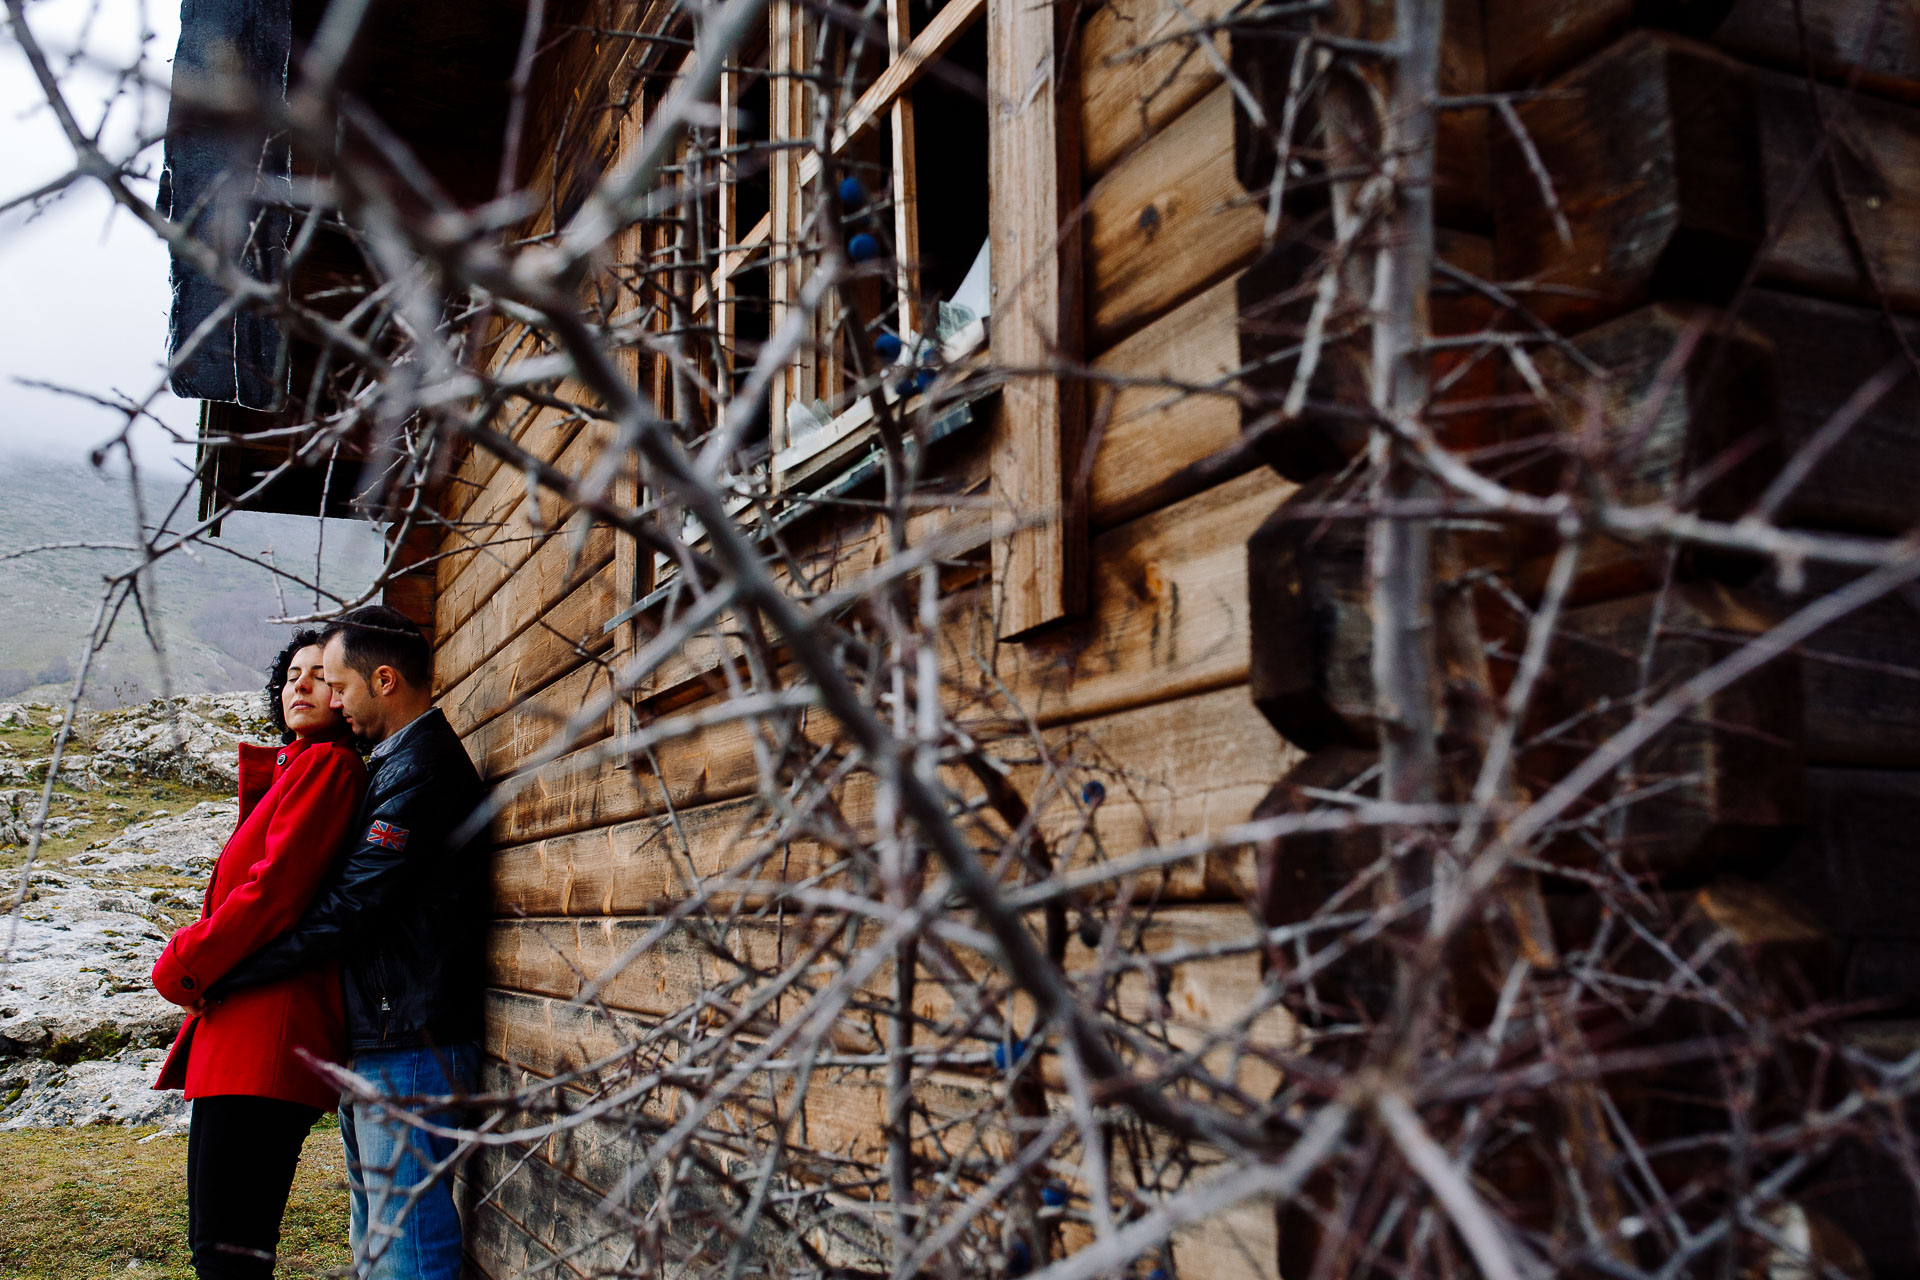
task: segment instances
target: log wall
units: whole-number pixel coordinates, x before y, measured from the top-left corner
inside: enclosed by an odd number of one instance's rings
[[[1015,779],[1039,799],[1039,828],[1081,857],[1111,856],[1241,822],[1302,755],[1257,708],[1248,685],[1259,603],[1249,596],[1246,541],[1340,440],[1275,452],[1268,436],[1276,380],[1251,371],[1285,345],[1287,316],[1276,317],[1262,187],[1244,167],[1245,116],[1212,61],[1167,34],[1225,13],[1225,1],[1107,0],[1084,25],[1081,55],[1091,588],[1086,615],[1016,642],[1000,642],[980,575],[955,578],[943,664],[962,714],[984,740],[1025,732],[1008,693],[1052,749],[1106,786],[1090,824],[1076,787],[1044,786],[1037,767]],[[1484,108],[1447,112],[1440,154],[1443,255],[1473,275],[1568,285],[1538,298],[1538,312],[1579,335],[1662,306],[1732,307],[1747,339],[1769,365],[1772,423],[1788,452],[1899,348],[1883,313],[1920,306],[1914,218],[1920,217],[1920,73],[1896,41],[1864,46],[1850,4],[1805,0],[1820,89],[1786,73],[1798,61],[1788,0],[1742,0],[1710,31],[1687,27],[1692,6],[1462,0],[1448,5],[1447,94],[1547,85],[1560,93],[1523,106],[1574,235],[1556,237],[1525,159]],[[432,604],[437,694],[486,776],[518,787],[496,823],[497,922],[489,951],[489,1071],[498,1083],[576,1070],[619,1042],[619,1026],[655,1027],[740,984],[743,965],[804,937],[744,928],[712,945],[658,948],[599,994],[599,1008],[569,1004],[582,982],[703,884],[767,852],[746,822],[758,773],[748,728],[725,722],[670,742],[639,772],[597,758],[613,719],[588,726],[577,750],[528,770],[553,730],[601,688],[632,633],[603,625],[632,595],[611,533],[568,525],[569,512],[477,452],[448,484]],[[1846,994],[1919,1003],[1920,914],[1897,842],[1920,802],[1920,696],[1910,602],[1899,597],[1817,638],[1791,674],[1805,727],[1792,767],[1808,798],[1778,875],[1801,886],[1843,948]],[[502,1279],[539,1263],[580,1276],[623,1259],[574,1248],[609,1217],[609,1179],[646,1134],[585,1131],[568,1141],[493,1150],[466,1172],[476,1265]],[[1886,533],[1910,527],[1920,486],[1914,383],[1910,378],[1815,470],[1784,510],[1803,525]],[[1148,951],[1247,927],[1253,867],[1225,859],[1177,868],[1154,888],[1171,908]],[[803,1146],[820,1153],[871,1153],[884,1107],[880,1082],[844,1072],[786,1116],[769,1081],[769,1114],[739,1117],[742,1128],[792,1122]],[[1273,1214],[1258,1208],[1175,1240],[1178,1275],[1274,1275]],[[1228,1023],[1260,989],[1258,962],[1246,956],[1177,978],[1188,1005],[1178,1035]],[[576,473],[605,439],[598,427],[544,408],[501,426],[528,449]],[[1831,182],[1797,183],[1817,138],[1814,94],[1848,82],[1849,162]],[[729,653],[685,654],[643,691],[652,713],[700,709]],[[969,1115],[995,1087],[986,1067],[928,1081],[924,1116]],[[622,70],[584,36],[560,43],[547,83],[615,84]],[[879,556],[877,530],[850,518],[816,533],[854,568]],[[550,145],[574,117],[556,112],[535,155],[588,154],[612,144],[611,112],[563,148]],[[1488,311],[1437,284],[1436,327],[1467,334],[1490,322]],[[763,875],[799,881],[832,864],[832,850],[793,843]],[[1605,610],[1643,586],[1628,572],[1595,579],[1582,603]],[[986,486],[983,450],[963,445],[953,465],[961,492]],[[856,777],[842,801],[849,823],[870,817],[871,797]],[[1271,1066],[1254,1061],[1222,1068],[1271,1092]],[[1222,29],[1212,40],[1229,66],[1256,55]],[[833,727],[809,712],[794,731],[825,742]],[[1644,181],[1613,185],[1608,165],[1632,167]],[[875,1047],[850,1020],[842,1048]],[[1488,391],[1468,378],[1452,393],[1463,403]],[[736,1193],[715,1173],[714,1213]],[[1501,427],[1462,412],[1461,431]],[[752,904],[746,889],[712,901]],[[503,327],[500,352],[523,340]]]

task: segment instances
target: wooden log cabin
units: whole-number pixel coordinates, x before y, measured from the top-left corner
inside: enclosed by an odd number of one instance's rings
[[[938,370],[896,389],[920,419],[927,479],[917,534],[947,538],[944,669],[964,721],[983,739],[1034,736],[1057,754],[1020,772],[1044,835],[1106,858],[1219,831],[1273,805],[1302,807],[1361,776],[1374,735],[1359,524],[1322,532],[1288,514],[1337,486],[1360,441],[1340,420],[1288,411],[1301,342],[1300,257],[1325,230],[1310,207],[1268,219],[1275,164],[1251,117],[1282,102],[1299,27],[1224,0],[1105,0],[1072,8],[995,0],[889,0],[863,53],[838,52],[851,103],[822,131],[819,12],[777,0],[720,86],[714,154],[767,156],[766,167],[680,175],[686,216],[635,224],[594,283],[611,315],[647,305],[659,271],[700,272],[688,315],[654,308],[628,373],[668,414],[699,409],[669,350],[743,376],[824,268],[811,229],[829,204],[892,248],[893,278],[862,280],[863,304],[901,331],[938,325],[932,300],[955,307]],[[1536,362],[1551,410],[1516,395],[1512,371],[1441,359],[1434,418],[1466,448],[1580,429],[1604,373],[1603,420],[1634,497],[1689,495],[1708,514],[1737,515],[1856,389],[1913,352],[1906,314],[1920,307],[1920,9],[1829,0],[1675,3],[1449,0],[1445,14],[1432,317],[1442,339],[1555,325],[1572,343]],[[518,786],[498,817],[486,1053],[494,1087],[575,1073],[621,1043],[625,1027],[669,1024],[806,934],[747,910],[719,936],[659,947],[578,1003],[584,982],[759,845],[743,827],[763,775],[750,728],[733,720],[661,744],[640,770],[599,750],[631,727],[722,700],[730,651],[688,648],[550,761],[540,749],[677,607],[672,564],[532,492],[523,470],[478,447],[449,460],[387,596],[432,632],[436,694],[487,777]],[[1911,596],[1896,595],[1839,623],[1710,706],[1638,767],[1681,784],[1614,833],[1649,886],[1680,900],[1769,885],[1811,910],[1841,998],[1881,1030],[1920,1012],[1920,890],[1907,831],[1920,801],[1920,667]],[[535,240],[571,218],[598,177],[634,148],[690,50],[678,10],[640,0],[554,0],[528,85],[521,177],[540,205],[518,234]],[[1634,692],[1650,644],[1661,680],[1685,678],[1833,574],[1779,575],[1731,560],[1595,544],[1581,554],[1563,642],[1575,647],[1542,715]],[[880,521],[856,500],[875,491],[879,442],[843,311],[829,301],[772,387],[757,475],[791,558],[825,592],[885,557]],[[491,196],[523,13],[514,6],[378,6],[359,86],[460,202]],[[489,1149],[465,1175],[476,1273],[591,1275],[628,1263],[605,1231],[645,1209],[627,1160],[640,1136],[590,1125],[521,1150]],[[1302,843],[1263,878],[1250,855],[1184,862],[1161,879],[1141,950],[1186,956],[1159,979],[1173,1043],[1196,1043],[1259,1007],[1261,955],[1206,959],[1206,940],[1310,914],[1338,882],[1304,861],[1350,855]],[[1801,527],[1894,536],[1913,527],[1920,490],[1920,382],[1906,372],[1781,502],[1781,520]],[[880,1157],[888,1104],[880,1074],[845,1068],[800,1111],[739,1115],[743,1133],[779,1121],[805,1168]],[[1170,1276],[1273,1276],[1281,1265],[1280,1218],[1259,1201],[1177,1233],[1158,1263]],[[576,476],[609,445],[608,425],[563,404],[514,401],[491,425],[531,456]],[[1911,1212],[1870,1210],[1863,1164],[1820,1200],[1884,1275],[1919,1265]],[[993,1111],[995,1073],[979,1062],[932,1075],[912,1103],[928,1130]],[[1517,526],[1461,545],[1536,600],[1554,549]],[[280,455],[261,443],[218,456],[205,486],[210,511]],[[251,504],[317,511],[325,470],[308,466]],[[1336,349],[1311,377],[1316,400],[1353,395],[1354,365]],[[482,340],[497,367],[527,352],[527,331],[497,316]],[[1526,758],[1540,780],[1593,739],[1576,736]],[[684,256],[692,218],[710,219],[715,262]],[[831,855],[794,843],[783,878],[802,879]],[[209,404],[207,436],[248,426],[249,411]],[[840,804],[855,824],[871,810],[871,789],[848,778]],[[1295,1028],[1267,1016],[1253,1040],[1283,1053]],[[1042,515],[1011,531],[976,518],[983,508]],[[1222,1068],[1258,1087],[1275,1069],[1252,1059]],[[1049,377],[976,378],[987,369],[1055,369]],[[1735,444],[1744,459],[1689,487]],[[440,59],[381,54],[427,40]],[[850,1026],[845,1048],[876,1048],[872,1031]],[[1568,865],[1603,856],[1571,835]],[[817,714],[789,728],[825,744]],[[1313,18],[1336,34],[1348,5]]]

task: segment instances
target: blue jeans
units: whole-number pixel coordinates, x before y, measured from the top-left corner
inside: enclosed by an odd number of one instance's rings
[[[410,1192],[455,1152],[455,1142],[427,1134],[393,1117],[380,1102],[343,1102],[338,1115],[348,1168],[354,1274],[362,1280],[458,1280],[462,1269],[461,1226],[455,1209],[452,1170],[443,1171],[436,1182],[409,1203]],[[471,1091],[477,1075],[477,1046],[465,1045],[447,1049],[401,1049],[358,1052],[349,1063],[351,1071],[377,1083],[383,1095],[400,1098]],[[456,1114],[432,1111],[427,1118],[450,1126],[460,1120]]]

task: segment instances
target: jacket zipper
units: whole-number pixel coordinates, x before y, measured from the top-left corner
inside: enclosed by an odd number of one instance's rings
[[[376,959],[374,982],[379,998],[379,1011],[381,1015],[381,1025],[379,1043],[385,1044],[390,1034],[392,1007],[384,978],[384,972]]]

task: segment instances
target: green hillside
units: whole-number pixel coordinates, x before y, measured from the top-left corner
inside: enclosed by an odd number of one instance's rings
[[[245,514],[226,519],[221,538],[189,556],[176,554],[162,561],[152,574],[156,627],[165,656],[164,672],[135,612],[123,610],[90,684],[90,701],[108,706],[166,693],[212,692],[253,686],[288,629],[267,619],[314,611],[313,592],[276,580],[270,569],[239,557],[268,561],[309,582],[316,579],[316,542],[321,542],[317,579],[328,591],[357,594],[377,573],[380,541],[372,527],[344,521],[321,521],[288,516]],[[0,698],[58,697],[84,647],[108,579],[138,561],[126,550],[61,549],[0,559]],[[0,456],[0,556],[49,543],[132,543],[136,534],[134,507],[125,473],[103,474],[83,464],[31,456]],[[182,468],[170,474],[142,472],[142,495],[150,521],[160,520],[179,498],[186,479]],[[195,513],[190,496],[171,525],[179,527]]]

